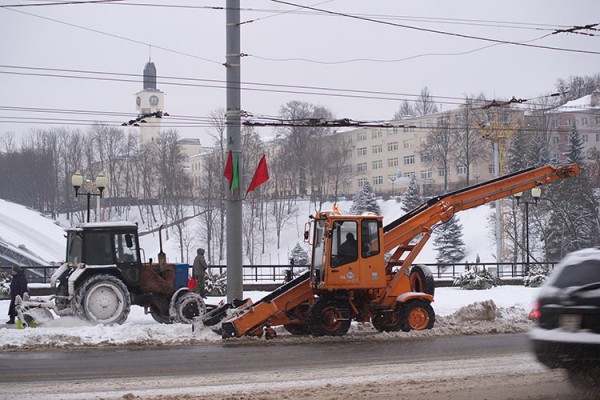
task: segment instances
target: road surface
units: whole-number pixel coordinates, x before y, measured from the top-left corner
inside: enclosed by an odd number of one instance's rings
[[[549,371],[535,361],[529,351],[527,338],[525,334],[438,337],[399,339],[382,334],[363,338],[281,338],[271,341],[243,338],[194,346],[176,347],[86,349],[69,351],[0,352],[0,398],[41,399],[207,399],[359,399],[363,398],[392,399],[402,398],[441,399],[581,399],[582,395],[571,388],[560,371]]]

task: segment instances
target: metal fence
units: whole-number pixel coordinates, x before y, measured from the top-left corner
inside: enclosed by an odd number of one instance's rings
[[[434,276],[434,279],[441,280],[451,280],[458,275],[466,270],[480,269],[484,268],[494,275],[500,278],[511,279],[523,277],[528,269],[528,265],[525,263],[472,263],[438,264],[434,263],[422,264],[430,268]],[[282,282],[290,268],[296,276],[307,270],[308,265],[243,265],[243,281],[246,283],[265,283]],[[55,266],[24,266],[23,269],[26,273],[29,283],[49,283],[51,275],[59,267]],[[217,266],[209,266],[210,273],[220,275],[226,272],[227,267],[223,265]],[[543,263],[549,270],[553,269],[556,264],[555,262]],[[10,275],[10,267],[0,267],[0,271]]]

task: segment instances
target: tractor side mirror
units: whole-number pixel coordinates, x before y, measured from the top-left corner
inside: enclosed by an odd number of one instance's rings
[[[125,239],[126,245],[128,248],[132,248],[133,246],[133,242],[132,235],[128,234],[126,236],[125,234]]]

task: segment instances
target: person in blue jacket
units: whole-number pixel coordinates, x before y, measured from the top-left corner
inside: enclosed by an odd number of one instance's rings
[[[16,297],[18,294],[22,298],[27,289],[28,282],[24,272],[21,267],[17,266],[13,266],[11,271],[13,278],[10,285],[11,300],[8,313],[9,317],[9,321],[7,321],[7,324],[15,324],[15,318],[17,315],[15,308]]]

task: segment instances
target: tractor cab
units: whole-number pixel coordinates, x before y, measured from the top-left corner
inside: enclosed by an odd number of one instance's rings
[[[82,265],[93,266],[116,266],[121,272],[123,280],[128,287],[139,287],[141,282],[141,263],[137,227],[134,223],[87,223],[67,230],[67,251],[66,258],[68,265],[72,268],[76,268]]]
[[[319,212],[311,222],[313,232],[311,244],[313,248],[311,268],[311,281],[314,289],[350,289],[354,288],[367,289],[378,289],[386,287],[386,281],[384,255],[382,248],[382,217],[372,214],[367,214],[359,216],[344,216],[331,212]],[[304,236],[309,237],[310,226]]]

